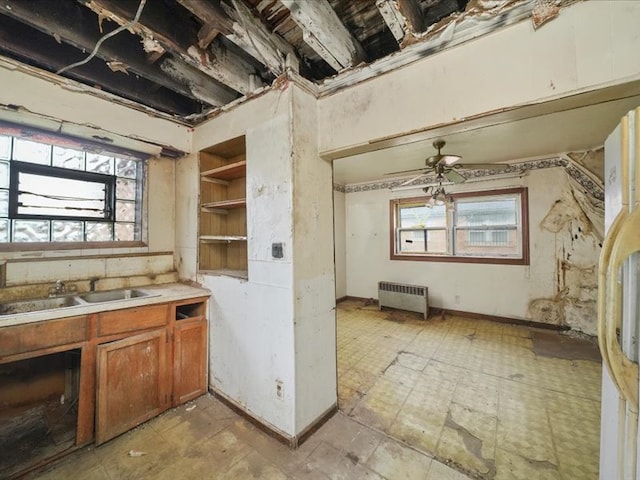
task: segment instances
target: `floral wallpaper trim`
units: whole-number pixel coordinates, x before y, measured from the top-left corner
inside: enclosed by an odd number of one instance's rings
[[[547,159],[530,161],[512,164],[506,169],[500,170],[499,174],[521,174],[531,170],[559,167],[563,167],[569,176],[578,182],[590,195],[599,200],[604,200],[604,187],[595,181],[580,168],[576,164],[565,158],[558,157]],[[394,178],[394,179],[364,183],[344,185],[334,184],[334,190],[343,193],[352,193],[385,189],[401,186],[406,180],[406,178]],[[464,175],[467,179],[493,176],[495,171],[488,169],[479,169],[477,170],[465,170]],[[436,178],[433,174],[428,176],[420,177],[411,182],[406,186],[434,183]]]

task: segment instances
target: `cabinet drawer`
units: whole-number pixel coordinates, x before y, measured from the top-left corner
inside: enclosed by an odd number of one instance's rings
[[[0,328],[0,358],[7,356],[68,344],[78,343],[87,340],[87,316],[80,316],[55,320],[51,320],[29,324],[12,326]]]
[[[103,336],[152,328],[166,325],[168,320],[169,306],[168,304],[134,308],[101,313],[98,319],[98,335]]]

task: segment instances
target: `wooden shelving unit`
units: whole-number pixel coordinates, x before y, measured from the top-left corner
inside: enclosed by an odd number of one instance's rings
[[[247,274],[246,183],[246,162],[244,137],[238,137],[200,152],[200,201],[199,234],[199,271],[207,273],[229,275],[246,278]]]

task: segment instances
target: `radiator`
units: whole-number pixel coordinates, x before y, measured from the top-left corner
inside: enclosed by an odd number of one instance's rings
[[[388,307],[421,313],[423,314],[425,321],[428,316],[428,288],[424,286],[411,285],[381,281],[379,282],[378,305],[380,310],[384,307]]]

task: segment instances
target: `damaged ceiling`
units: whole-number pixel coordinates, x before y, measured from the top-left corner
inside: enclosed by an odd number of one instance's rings
[[[134,0],[2,0],[0,14],[0,54],[104,91],[189,124],[194,124],[226,104],[251,95],[270,85],[287,70],[318,84],[342,72],[367,65],[432,37],[446,27],[449,21],[479,12],[498,15],[502,7],[513,5],[514,1],[467,0]]]

